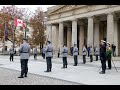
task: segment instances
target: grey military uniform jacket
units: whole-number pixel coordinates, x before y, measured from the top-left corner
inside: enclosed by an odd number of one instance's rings
[[[94,49],[90,48],[89,55],[93,55],[93,50]]]
[[[34,48],[34,54],[37,54],[38,53],[37,48]]]
[[[28,43],[23,43],[20,47],[19,51],[20,53],[20,59],[29,59],[30,55],[30,49],[31,51],[30,46],[31,45],[26,44]]]
[[[78,49],[79,48],[75,47],[73,49],[73,55],[76,56],[78,55]]]
[[[45,56],[48,57],[53,57],[53,48],[51,44],[49,44],[46,46],[46,50],[44,51],[46,51]]]
[[[97,47],[95,50],[95,55],[99,55],[99,49]]]
[[[86,55],[87,54],[87,50],[84,46],[82,50],[82,55]]]
[[[45,54],[46,52],[46,47],[43,47],[42,52],[43,53]]]
[[[62,50],[62,57],[67,57],[68,52],[68,48],[64,46]]]
[[[12,48],[9,49],[10,54],[14,54],[14,49]]]

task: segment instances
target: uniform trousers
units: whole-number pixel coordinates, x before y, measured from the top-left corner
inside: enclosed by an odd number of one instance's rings
[[[102,67],[102,71],[105,72],[106,68],[106,52],[102,53],[101,54],[101,61]]]
[[[28,71],[28,59],[21,59],[21,76],[25,75],[23,74],[27,75]]]
[[[74,55],[74,65],[77,65],[78,61],[77,55]]]
[[[90,62],[94,61],[93,60],[93,55],[90,55]]]
[[[96,55],[96,61],[98,61],[98,55]]]
[[[11,62],[11,58],[13,62],[13,58],[14,54],[10,54],[10,60]]]
[[[83,55],[83,62],[85,65],[86,61],[86,55]]]
[[[66,67],[67,69],[67,57],[63,57],[63,68],[65,68]]]
[[[51,71],[52,66],[51,57],[46,57],[47,67],[47,71]]]

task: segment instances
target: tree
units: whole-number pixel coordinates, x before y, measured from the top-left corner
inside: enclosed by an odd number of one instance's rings
[[[32,36],[33,40],[33,44],[38,46],[39,44],[40,48],[40,53],[41,51],[41,50],[45,42],[45,33],[44,35],[45,31],[45,26],[44,22],[45,14],[41,8],[37,8],[37,10],[35,10],[35,13],[33,17],[31,18],[30,19],[30,24],[33,29],[33,30],[32,34],[33,32]]]
[[[11,40],[12,42],[13,38],[13,31],[12,33],[13,27],[13,22],[14,18],[16,18],[28,20],[30,16],[30,10],[27,8],[18,8],[14,5],[10,5],[12,6],[3,7],[0,11],[0,20],[1,18],[0,22],[1,20],[0,25],[0,37],[2,41],[4,38],[4,22],[6,21],[8,24],[8,34],[9,32],[8,36],[9,40]],[[18,34],[20,33],[18,32],[17,31],[16,29],[14,34],[15,36],[15,41],[18,45],[19,44],[21,40],[19,40],[19,38],[22,39],[20,36],[22,34],[19,35],[16,35],[17,32]],[[21,30],[23,30],[22,28]]]

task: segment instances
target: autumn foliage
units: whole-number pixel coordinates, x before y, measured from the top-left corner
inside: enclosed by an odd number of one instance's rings
[[[38,46],[39,45],[41,50],[41,48],[42,48],[45,42],[45,21],[44,23],[45,18],[45,14],[42,10],[41,8],[37,8],[37,10],[36,10],[34,15],[30,20],[30,25],[31,25],[33,29],[32,38],[32,44]]]

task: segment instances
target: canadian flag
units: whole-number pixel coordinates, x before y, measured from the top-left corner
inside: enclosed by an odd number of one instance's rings
[[[23,27],[24,25],[23,24],[23,20],[19,19],[16,18],[14,21],[14,25],[17,27]]]

